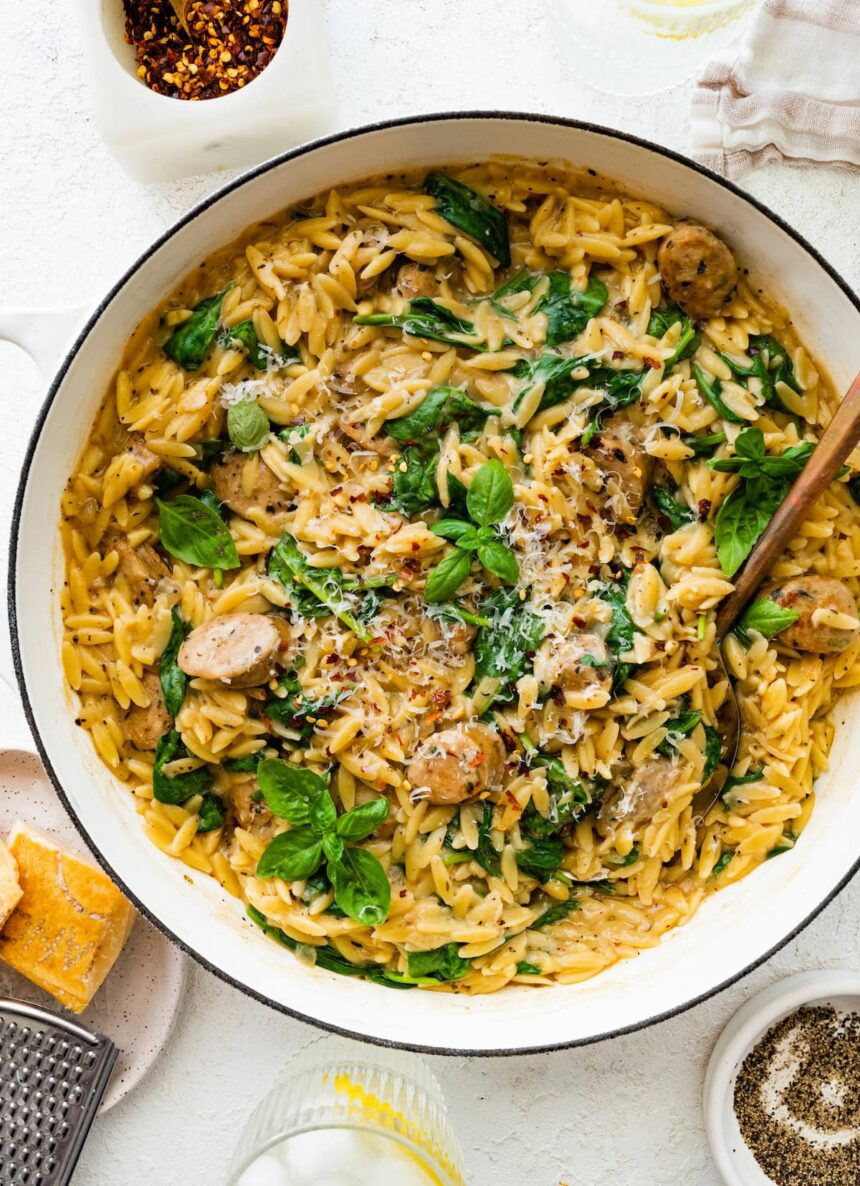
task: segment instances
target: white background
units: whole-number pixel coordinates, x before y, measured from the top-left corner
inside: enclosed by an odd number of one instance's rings
[[[464,1150],[469,1186],[629,1186],[665,1186],[672,1183],[718,1186],[703,1131],[700,1100],[706,1058],[723,1024],[754,991],[781,976],[806,968],[860,966],[860,880],[771,962],[706,1005],[646,1032],[579,1050],[510,1060],[430,1059],[445,1088]],[[58,304],[97,298],[150,241],[222,180],[211,176],[146,188],[128,180],[107,154],[93,126],[70,0],[32,5],[3,0],[0,16],[0,304]],[[543,0],[323,0],[342,126],[417,112],[472,108],[510,108],[579,117],[630,131],[683,151],[687,148],[689,87],[641,100],[606,97],[577,81],[576,59],[548,18]],[[313,1037],[314,1031],[248,1000],[195,966],[184,1009],[168,1051],[149,1080],[94,1128],[75,1177],[75,1186],[219,1186],[244,1118],[263,1093],[289,1070],[290,1054]],[[743,184],[805,234],[855,287],[860,278],[860,177],[823,169],[803,173],[772,165]],[[19,352],[0,343],[0,402],[3,442],[0,452],[0,528],[4,557],[11,502],[28,430],[44,388],[35,368]],[[7,695],[0,704],[0,719],[11,729],[14,704]]]

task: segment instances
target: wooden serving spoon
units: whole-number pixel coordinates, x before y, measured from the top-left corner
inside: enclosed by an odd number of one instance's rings
[[[860,441],[860,375],[859,373],[821,437],[812,455],[752,550],[735,582],[734,591],[728,596],[718,612],[716,620],[716,637],[720,661],[728,687],[725,721],[721,722],[722,740],[722,760],[716,772],[703,790],[707,791],[706,805],[697,815],[702,819],[718,797],[736,761],[741,724],[739,703],[722,654],[723,643],[744,610],[768,575],[775,561],[793,537],[812,505],[832,481],[844,461]]]

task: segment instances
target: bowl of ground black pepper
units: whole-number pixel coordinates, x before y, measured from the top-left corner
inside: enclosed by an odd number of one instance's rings
[[[704,1096],[706,1125],[714,1158],[727,1186],[856,1186],[860,1181],[860,974],[847,971],[807,972],[772,985],[747,1003],[734,1017],[716,1044],[707,1071]]]
[[[318,0],[101,0],[75,0],[99,132],[121,164],[137,181],[159,181],[257,163],[285,149],[331,130],[334,114],[333,89]]]

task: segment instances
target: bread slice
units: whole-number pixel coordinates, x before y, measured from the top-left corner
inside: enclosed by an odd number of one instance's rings
[[[119,956],[136,917],[132,907],[103,872],[88,861],[61,848],[51,837],[17,820],[9,836],[8,849],[18,865],[18,875],[23,896],[0,934],[0,958],[76,1013],[84,1010]]]
[[[17,862],[5,844],[0,838],[0,931],[24,895],[19,883]]]

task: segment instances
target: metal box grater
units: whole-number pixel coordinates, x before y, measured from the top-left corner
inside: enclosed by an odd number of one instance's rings
[[[64,1186],[70,1179],[119,1053],[111,1039],[90,1031],[75,1022],[17,1000],[0,998],[0,1186]]]

